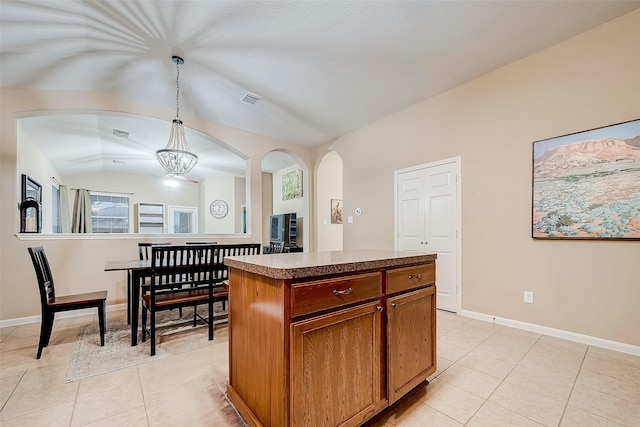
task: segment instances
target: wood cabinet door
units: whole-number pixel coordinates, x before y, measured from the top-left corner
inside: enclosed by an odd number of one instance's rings
[[[419,290],[399,295],[387,300],[387,362],[388,394],[389,404],[393,403],[433,373],[436,368],[436,348],[435,344],[436,330],[436,317],[435,285]]]
[[[290,392],[291,426],[312,426],[316,427],[357,426],[384,406],[384,397],[381,391],[381,349],[382,307],[375,301],[291,324],[291,388]]]

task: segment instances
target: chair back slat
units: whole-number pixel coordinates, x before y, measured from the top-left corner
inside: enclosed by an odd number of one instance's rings
[[[214,271],[214,250],[217,245],[187,245],[177,246],[152,246],[151,251],[151,263],[150,300],[153,305],[157,295],[165,293],[175,293],[176,289],[186,289],[194,291],[200,289],[209,288],[210,284],[214,283],[215,276]]]
[[[284,242],[271,242],[268,250],[270,254],[283,253],[284,251]]]
[[[166,243],[146,242],[139,242],[138,245],[139,259],[142,260],[149,260],[150,258],[151,252],[151,248],[155,246],[167,246],[172,244],[167,242]]]
[[[228,280],[228,267],[224,264],[224,260],[227,256],[256,255],[260,254],[261,247],[261,243],[251,243],[247,244],[222,244],[216,246],[217,254],[215,265],[215,275],[217,283]]]
[[[50,300],[55,298],[55,290],[54,283],[49,264],[46,255],[42,246],[28,248],[29,253],[32,261],[37,278],[39,288],[41,303],[43,307],[47,306]]]

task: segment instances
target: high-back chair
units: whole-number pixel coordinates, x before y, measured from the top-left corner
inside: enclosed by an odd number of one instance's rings
[[[261,250],[261,243],[248,243],[246,244],[224,244],[215,246],[217,250],[216,265],[216,279],[221,283],[228,280],[228,268],[224,263],[224,259],[228,256],[255,255],[259,255]]]
[[[28,248],[36,274],[39,287],[42,317],[40,335],[37,355],[37,359],[40,359],[44,347],[48,346],[50,339],[56,312],[68,311],[72,310],[97,307],[98,311],[98,318],[99,322],[101,346],[104,346],[105,324],[105,307],[107,295],[107,290],[62,296],[56,296],[54,281],[44,249],[42,246]]]
[[[148,293],[142,295],[142,342],[146,341],[147,329],[147,314],[150,318],[151,355],[156,355],[156,314],[161,311],[190,306],[194,307],[194,326],[196,326],[196,316],[208,323],[209,340],[213,340],[214,322],[214,302],[229,295],[226,291],[214,292],[215,276],[214,266],[215,262],[214,245],[177,245],[175,246],[155,246],[151,248],[151,273]],[[208,316],[205,318],[197,314],[196,306],[204,304],[208,305]]]
[[[284,244],[284,242],[271,242],[269,247],[268,249],[268,253],[273,254],[279,253],[283,253],[285,249]]]
[[[139,259],[142,260],[149,260],[150,258],[151,252],[151,248],[155,246],[164,246],[171,245],[171,243],[141,242],[138,243]]]

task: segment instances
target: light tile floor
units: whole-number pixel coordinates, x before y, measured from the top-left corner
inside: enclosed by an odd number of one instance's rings
[[[399,404],[393,411],[375,422],[374,426],[580,426],[640,426],[640,357],[466,318],[440,310],[437,315],[438,341],[438,370],[430,379],[430,384]],[[78,330],[84,323],[96,321],[95,316],[57,319],[50,344],[39,361],[35,359],[39,332],[39,324],[0,328],[0,426],[11,426],[244,426],[243,422],[225,398],[224,393],[228,378],[228,341],[225,327],[217,328],[214,341],[206,341],[206,329],[189,332],[204,335],[202,340],[176,338],[160,345],[172,346],[173,356],[159,359],[134,367],[65,384],[67,369]],[[110,312],[107,317],[124,316],[124,312]]]

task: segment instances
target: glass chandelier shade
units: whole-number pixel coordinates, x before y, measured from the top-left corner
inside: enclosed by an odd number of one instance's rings
[[[172,176],[178,176],[187,174],[196,164],[198,160],[198,156],[191,152],[187,141],[185,135],[183,123],[179,117],[179,64],[183,64],[184,60],[180,57],[174,55],[171,60],[176,63],[177,72],[176,85],[177,90],[176,99],[177,112],[172,124],[169,140],[166,147],[157,151],[156,156],[161,166]]]
[[[196,164],[198,160],[198,156],[190,152],[189,146],[185,137],[184,128],[182,121],[178,119],[174,119],[172,125],[169,140],[166,148],[157,151],[156,154],[158,160],[161,165],[170,175],[177,176],[187,174]]]

